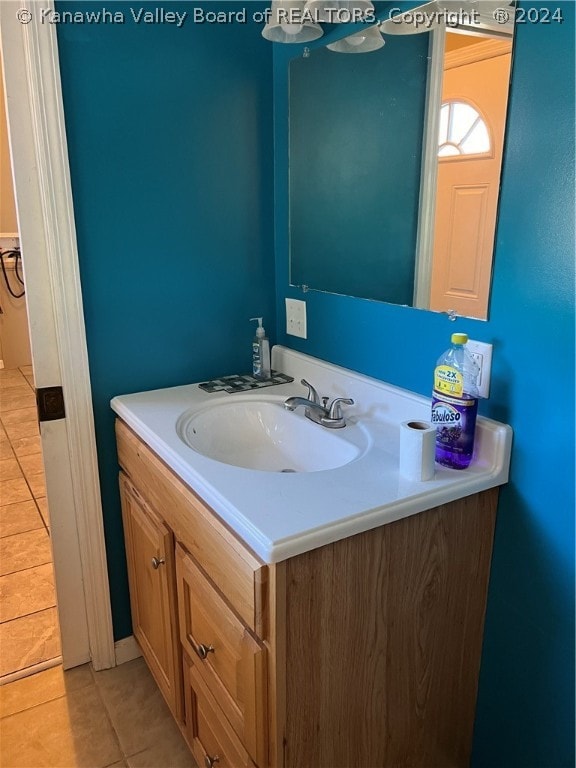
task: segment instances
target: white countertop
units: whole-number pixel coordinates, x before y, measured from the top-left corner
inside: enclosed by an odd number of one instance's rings
[[[272,368],[294,377],[294,383],[274,386],[242,394],[206,393],[195,384],[115,397],[111,402],[112,408],[186,484],[192,487],[264,562],[274,563],[332,542],[507,482],[512,434],[509,426],[478,416],[474,458],[470,467],[464,470],[452,470],[436,465],[435,478],[425,482],[412,482],[401,477],[398,470],[400,423],[411,419],[429,420],[430,399],[279,346],[273,349]],[[297,473],[266,472],[235,467],[206,457],[186,445],[177,434],[176,424],[180,415],[189,409],[235,398],[271,398],[282,400],[294,394],[305,395],[307,390],[299,383],[302,376],[311,382],[321,395],[353,397],[356,405],[345,410],[349,423],[356,421],[369,431],[371,447],[356,460],[339,468],[315,472]],[[300,410],[291,414],[296,418],[305,418]]]

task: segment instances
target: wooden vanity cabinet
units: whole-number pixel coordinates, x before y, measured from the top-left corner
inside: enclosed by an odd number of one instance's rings
[[[180,704],[172,707],[199,766],[229,768],[463,768],[469,764],[498,488],[492,489],[312,550],[272,566],[262,563],[195,494],[121,421],[117,423],[118,454],[123,473],[121,481],[135,635],[168,702],[173,694]],[[143,564],[155,557],[166,561],[150,574]],[[167,575],[163,589],[151,580],[158,571]],[[143,610],[142,595],[150,603]]]
[[[240,542],[191,489],[187,488],[137,436],[121,422],[117,422],[117,444],[121,470],[120,481],[134,633],[141,646],[143,655],[178,721],[197,761],[206,766],[218,755],[218,768],[229,766],[268,766],[268,744],[267,649],[264,643],[267,619],[267,566]],[[164,576],[164,587],[156,596],[150,572]],[[174,671],[175,684],[167,685],[164,667]],[[170,605],[170,616],[156,606]],[[167,653],[168,637],[172,653]]]
[[[172,533],[143,500],[134,485],[121,472],[120,479],[121,499],[127,558],[133,631],[150,669],[174,716],[180,721],[182,714],[182,695],[181,668],[177,622],[176,595],[174,573],[174,541]]]

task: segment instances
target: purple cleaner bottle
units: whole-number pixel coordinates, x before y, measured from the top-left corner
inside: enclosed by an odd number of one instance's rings
[[[434,387],[432,395],[432,406],[431,421],[436,427],[436,463],[455,469],[466,469],[472,460],[478,400],[477,380],[480,368],[465,347],[469,337],[465,334],[453,333],[451,339],[451,347],[438,359],[434,374]]]

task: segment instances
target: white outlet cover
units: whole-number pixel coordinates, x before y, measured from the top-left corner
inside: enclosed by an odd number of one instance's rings
[[[479,377],[478,384],[479,394],[481,398],[489,398],[493,347],[494,345],[469,339],[466,345],[467,350],[474,356],[481,368],[481,372]]]
[[[286,312],[286,330],[287,334],[306,339],[307,333],[306,302],[301,300],[285,298]]]

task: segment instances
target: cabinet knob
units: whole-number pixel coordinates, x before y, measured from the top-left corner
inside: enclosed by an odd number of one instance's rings
[[[196,652],[201,659],[204,660],[207,658],[208,653],[212,652],[213,653],[215,652],[215,648],[211,645],[198,644],[195,648]]]
[[[165,559],[161,557],[160,558],[154,557],[153,557],[151,561],[152,566],[156,571],[161,565],[165,564]]]
[[[205,767],[208,768],[212,768],[220,761],[219,756],[215,755],[214,757],[210,757],[209,755],[206,755],[204,759]]]

